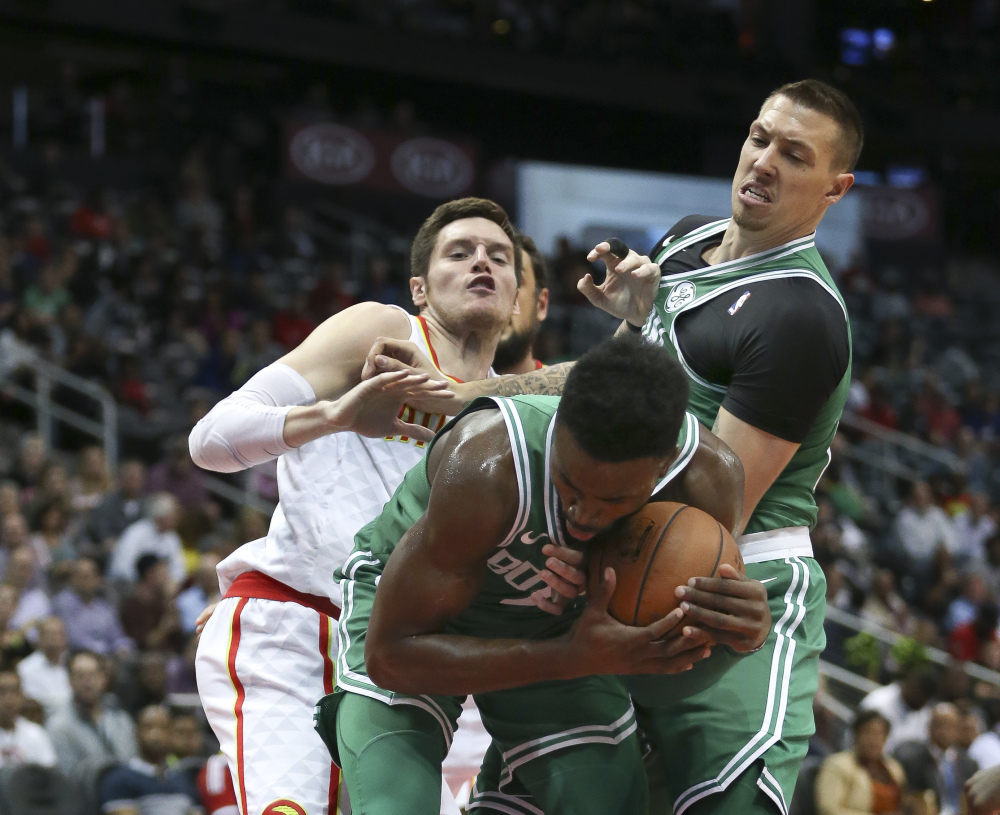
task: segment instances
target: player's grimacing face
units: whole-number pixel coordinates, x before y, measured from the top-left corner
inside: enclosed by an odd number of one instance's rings
[[[742,149],[732,188],[733,218],[741,228],[750,231],[796,232],[799,225],[809,225],[821,217],[827,206],[839,200],[853,182],[853,176],[840,166],[841,127],[834,119],[779,95],[766,103],[751,127]]]
[[[570,536],[579,541],[586,541],[610,526],[616,521],[641,509],[648,501],[656,484],[664,474],[669,460],[649,457],[622,462],[604,462],[593,458],[578,444],[565,426],[557,422],[554,434],[550,467],[550,475],[559,496],[561,515]]]
[[[472,321],[501,327],[507,324],[513,311],[517,288],[513,244],[501,227],[488,219],[476,217],[457,220],[446,225],[438,234],[426,278],[411,278],[411,289],[417,307],[427,306],[446,323],[457,321]]]

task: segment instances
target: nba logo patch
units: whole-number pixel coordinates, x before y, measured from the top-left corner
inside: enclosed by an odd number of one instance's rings
[[[262,815],[306,815],[305,811],[301,806],[294,802],[287,799],[281,799],[273,802],[264,809]]]
[[[684,307],[694,300],[696,293],[696,287],[694,283],[690,281],[683,281],[676,284],[672,289],[666,300],[666,312],[671,313],[677,311]]]
[[[733,316],[743,305],[747,301],[751,295],[750,291],[745,291],[738,299],[728,310],[729,315]]]

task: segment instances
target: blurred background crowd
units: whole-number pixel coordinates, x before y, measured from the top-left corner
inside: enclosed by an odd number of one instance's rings
[[[151,3],[150,21],[74,16],[55,0],[42,11],[0,1],[4,105],[0,107],[0,766],[32,762],[55,768],[90,810],[135,795],[136,779],[154,777],[179,808],[234,806],[201,713],[193,673],[196,617],[219,596],[214,566],[242,543],[263,536],[277,491],[273,466],[225,477],[203,473],[189,459],[186,434],[214,403],[302,341],[324,318],[370,299],[409,307],[408,240],[439,200],[473,192],[499,200],[529,236],[534,226],[520,212],[515,163],[522,158],[724,177],[733,171],[744,127],[767,89],[807,73],[838,83],[858,101],[870,132],[857,195],[893,193],[879,223],[907,229],[896,243],[863,231],[851,252],[827,258],[849,308],[855,347],[849,408],[817,491],[821,516],[812,541],[828,580],[828,639],[812,754],[793,810],[829,812],[855,766],[901,810],[903,793],[912,811],[959,812],[958,789],[975,768],[1000,764],[1000,301],[998,155],[982,136],[995,122],[998,3],[971,0],[946,13],[941,2],[897,3],[893,14],[856,3],[788,2],[630,0],[626,2],[227,0]],[[544,363],[574,358],[615,328],[585,305],[575,283],[589,271],[586,237],[634,226],[619,215],[538,241],[548,258],[549,311],[534,348]],[[287,22],[300,38],[260,45],[241,22]],[[114,401],[114,435],[102,435],[109,407],[80,381],[103,388]],[[648,252],[656,236],[650,228],[625,235],[634,248]],[[385,44],[377,58],[360,54],[371,41]],[[332,55],[308,37],[330,36]]]

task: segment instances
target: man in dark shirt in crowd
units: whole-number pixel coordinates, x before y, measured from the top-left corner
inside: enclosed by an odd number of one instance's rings
[[[167,562],[153,554],[145,554],[137,559],[136,568],[139,580],[133,593],[123,601],[120,611],[121,619],[125,633],[135,641],[140,650],[169,649],[180,650],[180,625],[178,612],[169,596],[170,577]]]
[[[170,736],[171,720],[169,712],[164,707],[148,706],[139,713],[137,727],[138,756],[110,771],[101,782],[100,797],[102,812],[106,815],[137,815],[154,812],[158,815],[200,815],[202,810],[198,803],[197,789],[192,781],[182,773],[167,772],[166,758],[170,750]]]
[[[146,475],[144,464],[136,460],[129,460],[122,463],[120,468],[118,489],[105,497],[99,505],[92,510],[87,522],[86,533],[92,544],[86,553],[94,556],[103,564],[110,555],[116,541],[128,526],[144,517],[146,513],[146,501],[145,497]]]

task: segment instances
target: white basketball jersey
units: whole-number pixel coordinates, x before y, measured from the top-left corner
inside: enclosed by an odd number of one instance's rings
[[[353,548],[355,534],[362,526],[377,517],[406,474],[424,456],[427,444],[402,436],[373,439],[350,433],[338,433],[320,438],[282,455],[278,460],[279,505],[274,512],[267,537],[246,543],[218,566],[222,593],[241,572],[259,571],[296,590],[329,598],[338,606],[342,605],[341,593],[331,577]],[[410,315],[411,329],[410,339],[438,366],[424,320]],[[438,431],[449,417],[425,414],[406,406],[400,418]]]

